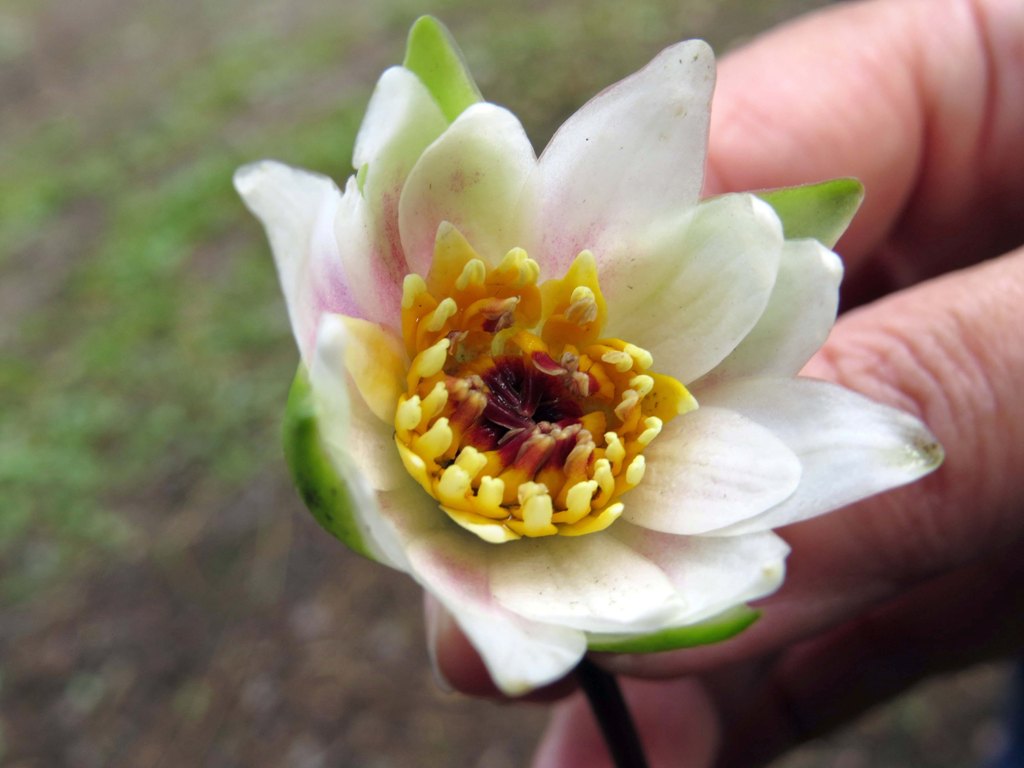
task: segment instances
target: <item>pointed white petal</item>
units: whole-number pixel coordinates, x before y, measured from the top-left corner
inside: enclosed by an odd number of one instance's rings
[[[683,597],[686,609],[673,621],[675,625],[694,623],[716,615],[731,607],[757,599],[775,591],[782,583],[789,546],[780,538],[769,532],[729,537],[679,536],[655,532],[620,521],[609,532],[663,570]]]
[[[559,679],[572,670],[586,652],[586,639],[581,631],[564,626],[528,620],[509,611],[494,599],[491,561],[495,555],[519,544],[505,545],[488,544],[452,526],[448,531],[442,531],[416,541],[408,550],[414,577],[448,609],[479,653],[498,687],[508,695],[519,695]]]
[[[590,632],[643,632],[658,629],[682,607],[675,589],[661,570],[612,537],[601,535],[522,540],[499,547],[491,559],[491,586],[495,599],[508,610],[533,621],[556,624]]]
[[[644,68],[594,97],[560,128],[542,154],[540,162],[543,179],[542,218],[540,233],[544,245],[539,255],[548,274],[562,274],[579,251],[589,248],[597,254],[622,241],[630,241],[653,223],[696,204],[702,184],[710,100],[714,82],[714,58],[709,46],[701,41],[688,41],[667,48]]]
[[[924,425],[911,415],[882,405],[834,384],[808,379],[748,379],[712,387],[702,394],[702,401],[735,410],[773,431],[799,458],[804,469],[798,490],[789,498],[757,517],[736,524],[713,534],[745,533],[783,526],[836,509],[869,496],[912,481],[935,469],[942,461],[942,449]]]
[[[480,103],[466,109],[442,136],[425,151],[410,174],[402,193],[399,208],[401,239],[411,270],[425,275],[431,261],[437,228],[444,220],[452,223],[466,238],[484,260],[495,264],[510,248],[523,245],[523,229],[519,204],[527,186],[535,177],[536,162],[532,147],[517,119],[508,111],[492,104]]]
[[[640,484],[622,497],[625,507],[623,519],[636,525],[671,534],[700,534],[739,522],[768,510],[791,495],[800,483],[800,462],[790,449],[767,429],[735,412],[702,405],[699,409],[674,419],[645,450],[646,472]]]
[[[769,205],[752,196],[736,194],[708,200],[674,222],[647,232],[628,249],[598,256],[601,267],[601,285],[608,305],[607,333],[648,349],[654,355],[655,369],[687,384],[704,374],[731,353],[763,314],[774,285],[783,243],[781,224]]]
[[[346,199],[354,192],[351,203],[354,215],[338,218],[337,239],[342,245],[346,271],[353,285],[354,293],[364,303],[366,316],[378,322],[395,325],[399,316],[402,280],[409,270],[399,235],[398,214],[400,196],[410,171],[426,148],[446,129],[447,123],[435,101],[417,77],[403,67],[393,67],[385,72],[379,80],[358,135],[354,152],[354,162],[362,177],[362,190],[346,189]],[[347,242],[367,240],[371,247],[349,250]]]
[[[778,275],[766,309],[754,327],[733,352],[711,371],[690,387],[696,392],[716,382],[751,376],[794,376],[824,342],[835,320],[838,304],[838,291],[843,272],[842,263],[837,255],[815,240],[787,240],[783,246]]]
[[[272,161],[264,161],[240,167],[234,177],[234,184],[247,206],[263,223],[272,249],[283,289],[294,334],[304,361],[308,364],[312,358],[319,317],[323,312],[338,312],[358,316],[362,313],[345,275],[333,226],[342,204],[342,197],[333,181],[326,177],[297,169]],[[365,240],[346,244],[354,250],[365,249]]]
[[[402,170],[407,173],[424,149],[444,131],[448,124],[428,90],[414,73],[402,67],[395,66],[386,70],[377,83],[358,133],[353,153],[353,164],[357,170],[368,164],[368,183],[372,176],[387,177]]]
[[[514,696],[523,695],[537,688],[557,681],[573,671],[586,652],[586,638],[583,632],[561,626],[522,621],[505,611],[487,611],[467,610],[449,602],[447,607],[481,656],[494,682],[505,695]]]

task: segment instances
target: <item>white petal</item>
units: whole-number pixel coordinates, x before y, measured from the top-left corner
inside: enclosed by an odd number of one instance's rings
[[[491,587],[495,599],[508,610],[533,621],[557,624],[590,632],[645,632],[663,627],[666,621],[680,610],[681,603],[675,589],[661,570],[610,536],[591,535],[582,537],[521,540],[498,548],[491,560]]]
[[[360,388],[347,364],[374,351],[360,348],[365,346],[367,337],[352,333],[345,325],[349,319],[334,315],[326,315],[321,323],[314,359],[310,368],[310,380],[321,440],[338,467],[346,470],[346,479],[365,500],[364,516],[368,519],[367,525],[373,526],[376,515],[372,512],[374,491],[393,490],[409,485],[418,487],[405,470],[395,448],[393,424],[376,416],[360,392]],[[387,359],[379,357],[383,368]]]
[[[392,67],[382,75],[372,97],[358,135],[354,152],[354,163],[364,176],[361,195],[353,188],[352,216],[338,218],[337,238],[342,245],[346,271],[353,285],[355,294],[364,302],[366,316],[378,322],[396,324],[399,316],[402,280],[409,270],[399,235],[399,199],[409,173],[423,152],[447,128],[447,121],[425,87],[413,73],[401,67]],[[371,248],[349,249],[345,245],[352,240],[370,242]]]
[[[532,147],[517,119],[508,111],[491,104],[479,103],[466,109],[442,136],[425,151],[410,174],[400,199],[399,216],[402,243],[412,271],[425,275],[430,263],[438,225],[445,220],[454,224],[486,262],[496,263],[512,247],[523,245],[524,224],[519,200],[527,193],[526,188],[535,178],[536,162]]]
[[[710,199],[672,223],[648,232],[625,251],[597,255],[601,268],[600,281],[608,305],[607,333],[646,348],[654,355],[655,369],[687,384],[704,374],[731,353],[764,313],[775,281],[783,242],[781,225],[769,205],[748,194]]]
[[[579,251],[589,248],[599,255],[614,243],[630,239],[657,221],[696,205],[702,185],[711,95],[714,84],[714,58],[709,46],[701,41],[688,41],[667,48],[644,68],[594,97],[560,128],[542,154],[540,162],[543,181],[541,236],[544,244],[541,256],[548,274],[562,274]]]
[[[396,328],[400,315],[401,285],[406,269],[401,253],[391,251],[385,239],[377,236],[372,206],[359,192],[354,178],[349,178],[334,224],[334,235],[339,245],[340,259],[350,292],[359,306],[358,316]]]
[[[842,263],[837,255],[815,240],[787,240],[783,246],[778,274],[768,305],[756,325],[733,352],[711,371],[690,387],[696,392],[716,382],[751,376],[794,376],[824,342],[835,320],[838,304],[838,291],[843,272]]]
[[[405,68],[395,66],[385,71],[377,83],[358,133],[353,153],[353,164],[356,169],[369,164],[367,182],[374,174],[387,177],[402,169],[407,173],[424,149],[446,129],[447,123],[439,107],[416,75]]]
[[[655,532],[620,521],[610,529],[611,533],[644,557],[657,565],[668,575],[685,602],[685,611],[676,618],[674,625],[694,623],[716,615],[731,607],[757,599],[775,591],[782,584],[789,547],[782,539],[770,532],[730,537],[678,536]]]
[[[836,509],[863,498],[912,481],[933,470],[942,461],[942,449],[921,422],[908,414],[876,403],[860,395],[830,383],[808,379],[752,379],[723,384],[703,392],[703,402],[734,409],[768,428],[798,456],[804,469],[798,489],[791,497],[759,516],[713,533],[730,535],[780,527]]]
[[[272,161],[264,161],[244,166],[235,173],[234,184],[247,206],[263,222],[274,255],[292,326],[303,359],[308,364],[312,357],[320,314],[326,312],[338,312],[360,317],[362,313],[347,281],[332,225],[342,205],[342,197],[333,181],[326,177],[297,169]],[[365,240],[346,244],[356,250],[365,248]]]
[[[493,556],[513,545],[490,545],[456,528],[456,532],[440,532],[429,538],[423,538],[408,548],[413,576],[449,610],[479,653],[498,687],[508,695],[518,695],[560,679],[574,668],[587,649],[584,632],[563,626],[527,620],[508,611],[493,599],[489,564]]]
[[[766,428],[732,411],[702,405],[699,409],[674,419],[645,450],[646,472],[640,484],[622,497],[624,505],[623,519],[636,525],[671,534],[700,534],[739,522],[768,510],[791,495],[800,483],[800,462],[790,449]]]

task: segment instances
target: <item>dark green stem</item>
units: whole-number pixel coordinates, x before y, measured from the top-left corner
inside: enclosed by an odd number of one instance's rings
[[[584,658],[576,668],[576,676],[586,695],[614,762],[616,768],[647,768],[647,762],[631,716],[615,677]]]

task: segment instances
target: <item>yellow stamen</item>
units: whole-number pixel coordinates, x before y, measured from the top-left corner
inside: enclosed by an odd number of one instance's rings
[[[442,330],[449,319],[453,317],[458,311],[457,305],[453,299],[449,297],[442,300],[435,310],[427,316],[423,324],[426,330],[435,333]]]
[[[645,473],[646,465],[646,461],[643,455],[636,455],[628,466],[625,477],[627,483],[631,486],[637,486],[641,481]]]
[[[426,397],[425,396],[420,404],[421,418],[429,421],[439,414],[448,402],[448,392],[447,388],[443,382],[437,382],[434,387]]]
[[[476,509],[483,515],[500,519],[508,516],[508,510],[501,506],[504,493],[504,485],[503,480],[489,476],[483,476],[476,497]]]
[[[622,462],[626,455],[626,449],[619,436],[618,433],[610,431],[604,434],[606,443],[605,456],[611,463],[612,470],[613,474],[618,474],[621,468]]]
[[[460,505],[465,499],[470,489],[470,477],[466,470],[457,464],[453,464],[446,468],[443,472],[436,488],[437,497],[444,505],[455,507]]]
[[[613,366],[618,372],[622,373],[630,370],[633,365],[633,359],[627,354],[621,351],[613,350],[602,355],[601,360]]]
[[[649,369],[653,363],[653,358],[650,352],[635,345],[627,342],[623,347],[623,351],[633,359],[637,368],[642,371]]]
[[[522,249],[513,248],[492,268],[451,224],[439,227],[431,271],[425,278],[410,274],[403,283],[401,328],[409,360],[405,393],[398,396],[394,414],[395,438],[403,465],[455,523],[491,543],[503,543],[524,537],[589,534],[605,529],[623,513],[621,495],[642,482],[647,467],[643,451],[671,418],[697,406],[689,392],[677,380],[650,371],[654,359],[647,350],[619,339],[599,337],[606,315],[593,255],[581,252],[564,277],[538,285],[540,267]]]
[[[447,359],[447,355],[450,344],[450,340],[446,338],[439,341],[422,352],[414,359],[410,367],[409,378],[410,382],[418,382],[423,379],[429,378],[441,372]]]
[[[654,384],[654,379],[650,376],[641,374],[634,377],[629,380],[629,386],[636,391],[640,398],[646,397],[652,391]]]
[[[446,418],[440,418],[434,422],[428,431],[414,438],[411,446],[414,452],[428,461],[432,461],[443,454],[450,447],[453,435]]]
[[[663,423],[660,418],[652,416],[647,418],[644,422],[645,430],[641,433],[637,439],[637,443],[642,447],[646,447],[653,439],[659,435],[663,427]]]
[[[578,536],[598,532],[608,527],[621,515],[624,508],[624,503],[619,502],[610,505],[595,516],[588,517],[576,523],[565,526],[558,531],[563,535],[570,536]]]
[[[404,278],[402,300],[401,305],[404,310],[412,309],[419,298],[427,293],[427,287],[423,278],[415,274],[409,274]]]
[[[523,513],[523,526],[527,536],[533,536],[552,535],[559,531],[551,522],[553,511],[551,496],[544,492],[539,492],[528,495],[521,501]]]
[[[413,395],[407,400],[401,399],[397,408],[395,418],[395,428],[401,432],[407,432],[413,430],[419,425],[423,415],[423,411],[420,399],[418,395]]]
[[[455,285],[458,290],[464,291],[471,286],[482,286],[486,278],[486,266],[483,261],[478,258],[474,258],[467,262],[459,276],[456,280]]]
[[[585,480],[577,483],[570,488],[566,500],[566,511],[552,516],[556,522],[565,523],[575,523],[587,516],[591,510],[591,502],[594,494],[598,487],[598,483],[593,480]]]

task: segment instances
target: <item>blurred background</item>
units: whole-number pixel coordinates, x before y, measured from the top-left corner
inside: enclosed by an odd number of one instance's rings
[[[642,65],[666,44],[687,37],[706,37],[720,53],[786,17],[820,6],[821,0],[676,0],[485,3],[478,0],[438,0],[429,6],[407,0],[0,0],[0,683],[0,764],[14,767],[185,766],[468,766],[502,768],[525,764],[546,718],[542,707],[483,704],[441,692],[433,682],[423,645],[419,591],[409,582],[348,552],[314,525],[290,486],[279,447],[279,419],[297,359],[264,235],[230,188],[231,171],[244,162],[270,156],[344,179],[361,114],[379,72],[402,57],[406,30],[427,9],[447,22],[462,45],[485,95],[517,111],[539,149],[561,121],[594,92]],[[778,766],[972,766],[996,746],[1004,669],[990,665],[926,686],[780,762]]]

